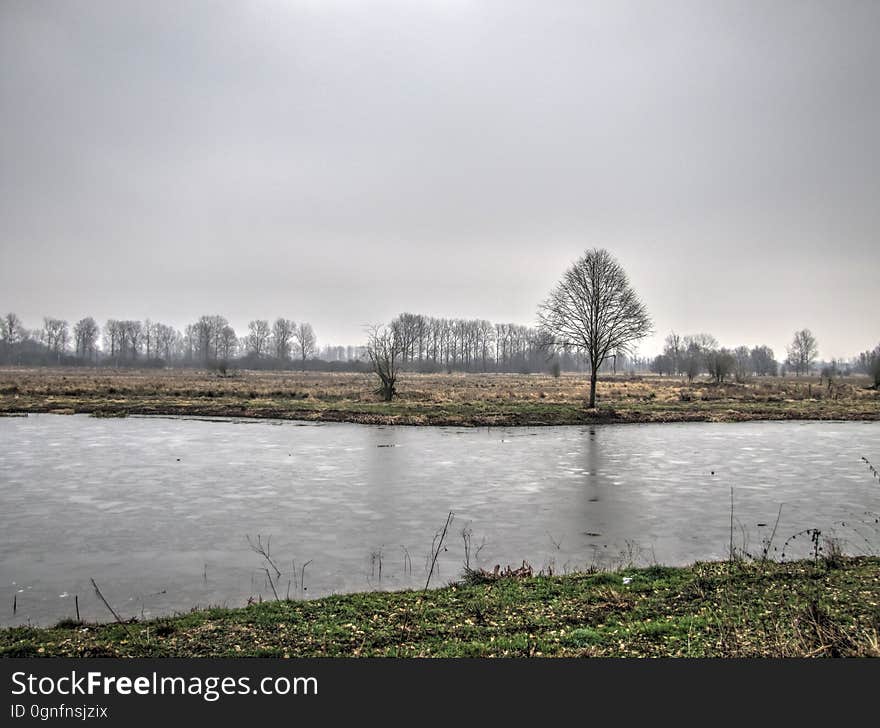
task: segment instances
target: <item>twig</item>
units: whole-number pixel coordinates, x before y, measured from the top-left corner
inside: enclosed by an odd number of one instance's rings
[[[279,601],[279,597],[270,573],[267,569],[263,568],[266,574],[271,588],[275,597],[276,601]]]
[[[312,563],[312,560],[308,560],[301,566],[300,586],[303,596],[306,589],[305,584],[304,577],[304,573],[307,566]]]
[[[777,518],[770,536],[766,542],[764,547],[762,556],[762,560],[766,560],[771,546],[774,538],[777,531],[777,528],[781,518],[782,509],[784,504],[781,503],[779,507]]]
[[[251,549],[255,552],[263,556],[276,573],[277,577],[280,577],[282,573],[275,563],[271,558],[269,553],[271,536],[267,539],[265,548],[262,543],[261,537],[258,533],[256,546],[252,541],[249,535],[245,535]]]
[[[130,631],[127,625],[109,603],[103,595],[100,590],[94,579],[90,579],[92,585],[96,594],[101,600],[114,617],[118,623],[122,625],[130,635]]]
[[[731,503],[730,512],[730,530],[729,553],[729,561],[733,562],[733,555],[734,551],[733,540],[734,518],[734,507],[733,490],[733,486],[731,486],[730,491],[730,499]]]
[[[437,545],[436,550],[434,550],[431,565],[424,590],[427,591],[435,566],[437,558],[442,547],[443,542],[449,526],[454,518],[454,513],[450,510],[444,528],[441,534],[439,543]]]

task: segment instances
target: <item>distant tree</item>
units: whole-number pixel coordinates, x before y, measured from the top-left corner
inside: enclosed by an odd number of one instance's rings
[[[820,363],[820,379],[828,379],[829,385],[834,378],[840,376],[840,369],[837,360],[831,360],[833,361]]]
[[[0,361],[7,363],[17,363],[21,354],[22,345],[27,337],[27,333],[18,317],[15,313],[11,312],[0,318]]]
[[[756,346],[750,351],[750,356],[754,373],[759,376],[776,376],[778,369],[778,365],[775,359],[773,350],[767,346]]]
[[[238,342],[237,336],[234,330],[230,325],[227,324],[220,329],[218,336],[218,341],[217,358],[227,362],[235,356]]]
[[[104,352],[113,359],[117,359],[117,351],[119,340],[119,322],[115,319],[108,319],[103,327],[104,345]]]
[[[682,359],[684,372],[687,376],[690,383],[708,367],[707,358],[708,354],[718,348],[718,341],[712,336],[705,333],[700,333],[693,335],[685,336],[682,342],[683,350]]]
[[[309,358],[314,356],[316,349],[316,337],[313,329],[310,323],[302,322],[295,327],[294,334],[294,338],[296,342],[298,353],[303,363]]]
[[[160,357],[164,360],[166,364],[171,362],[175,354],[182,344],[182,338],[180,333],[172,327],[161,323],[154,324],[155,349],[157,358]]]
[[[5,344],[10,347],[20,343],[25,337],[25,331],[20,319],[15,313],[9,312],[0,321],[0,339]]]
[[[651,371],[660,375],[673,373],[672,358],[667,354],[659,354],[651,362]]]
[[[152,359],[154,355],[155,341],[155,330],[154,325],[148,317],[144,322],[142,327],[143,333],[143,341],[145,352],[145,356],[148,361]]]
[[[795,333],[792,343],[787,349],[788,358],[787,359],[789,366],[795,370],[796,376],[809,372],[818,354],[818,346],[815,338],[809,329],[804,329]]]
[[[670,373],[677,374],[681,373],[681,362],[683,351],[682,340],[680,335],[673,331],[665,339],[663,352],[669,361]]]
[[[606,249],[593,249],[588,251],[569,268],[548,298],[539,308],[540,322],[549,342],[564,348],[575,347],[585,351],[591,367],[590,381],[589,408],[595,408],[597,375],[600,366],[611,353],[628,351],[632,345],[651,332],[651,320],[644,305],[630,285],[625,272],[618,262]]]
[[[873,379],[874,387],[880,390],[880,343],[872,350],[867,350],[859,354],[853,361],[852,367],[855,371],[869,375]]]
[[[69,326],[67,321],[50,317],[44,317],[43,322],[43,328],[41,331],[41,340],[48,350],[56,356],[59,363],[63,354],[65,353],[69,339]]]
[[[403,344],[395,330],[391,327],[384,327],[374,326],[369,330],[366,348],[374,374],[379,378],[380,384],[375,393],[381,395],[384,401],[390,402],[396,393],[396,383],[403,356]]]
[[[97,345],[99,334],[99,328],[95,321],[92,317],[85,317],[77,321],[74,327],[74,340],[75,352],[77,356],[83,359],[92,359],[96,357],[97,351]]]
[[[717,384],[722,384],[732,371],[733,372],[736,366],[736,358],[732,352],[724,348],[713,349],[705,353],[706,368],[713,381]]]
[[[703,332],[697,334],[685,336],[683,340],[685,348],[698,351],[706,353],[720,347],[716,338],[710,334]]]
[[[220,354],[221,342],[224,328],[228,326],[228,322],[225,317],[218,315],[204,315],[194,324],[188,328],[188,344],[193,358],[200,360],[203,364],[207,364],[217,359]]]
[[[144,331],[143,324],[138,320],[127,320],[121,322],[123,331],[123,357],[135,361],[140,355],[143,343],[143,337]]]
[[[287,361],[290,357],[291,345],[295,324],[293,321],[283,318],[277,318],[273,325],[272,336],[274,349],[276,358],[282,361]]]
[[[254,320],[249,323],[248,328],[249,333],[246,338],[246,350],[248,354],[257,358],[261,358],[269,354],[269,347],[272,334],[272,330],[267,320]]]
[[[738,382],[743,382],[752,374],[754,369],[749,348],[745,346],[739,346],[733,352],[733,356],[735,360],[734,373],[735,377]]]

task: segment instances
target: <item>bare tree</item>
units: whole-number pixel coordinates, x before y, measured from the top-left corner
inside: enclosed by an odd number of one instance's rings
[[[753,372],[754,368],[750,351],[747,346],[739,346],[734,350],[733,355],[735,359],[735,377],[738,382],[744,382]]]
[[[380,380],[380,386],[374,391],[382,396],[384,401],[388,402],[392,400],[396,392],[395,388],[401,362],[403,358],[403,343],[393,327],[387,326],[373,326],[368,330],[367,352],[374,372]]]
[[[166,364],[170,363],[173,357],[181,346],[182,338],[179,332],[172,327],[161,323],[155,323],[154,329],[156,356],[163,358]]]
[[[59,364],[63,355],[66,350],[69,338],[69,329],[67,321],[50,317],[44,317],[43,322],[43,328],[41,331],[41,338],[44,344],[51,352],[57,356]]]
[[[25,338],[24,333],[24,328],[17,314],[10,312],[5,315],[0,321],[0,339],[2,339],[3,343],[9,346],[13,346],[21,342]]]
[[[597,371],[610,353],[628,351],[635,342],[651,332],[651,321],[646,309],[630,285],[624,270],[607,250],[593,249],[588,251],[565,272],[562,279],[539,309],[540,324],[555,344],[564,347],[576,347],[586,352],[591,366],[589,408],[595,408]]]
[[[778,366],[772,349],[767,346],[755,346],[750,353],[750,357],[754,373],[759,376],[776,375],[778,370]]]
[[[155,329],[154,325],[148,317],[143,324],[143,340],[146,358],[148,362],[153,358],[155,345]]]
[[[705,353],[705,360],[707,371],[716,384],[722,384],[729,375],[735,368],[737,362],[735,356],[727,348],[714,348]]]
[[[804,329],[795,333],[792,343],[787,349],[788,358],[787,360],[789,365],[794,368],[797,376],[804,372],[809,372],[818,354],[818,346],[815,338],[809,329]]]
[[[681,370],[681,362],[683,351],[681,336],[673,330],[666,338],[664,344],[664,354],[668,360],[668,365],[670,373],[679,374]]]
[[[707,357],[718,348],[718,342],[713,336],[705,333],[685,336],[682,342],[683,349],[682,358],[682,368],[690,383],[704,370],[708,367]]]
[[[246,338],[246,349],[247,353],[257,358],[265,357],[269,352],[269,346],[272,333],[268,320],[254,320],[249,323],[248,328],[249,332]]]
[[[95,357],[97,352],[97,344],[99,333],[99,328],[95,321],[92,317],[86,317],[79,320],[74,326],[74,341],[76,356],[86,359]]]
[[[668,354],[659,354],[651,360],[650,367],[651,371],[658,374],[662,377],[664,373],[669,374],[673,373],[672,357]]]
[[[104,336],[104,353],[114,359],[116,359],[118,352],[118,348],[120,336],[120,322],[115,319],[108,319],[103,328]]]
[[[15,313],[11,312],[0,318],[0,356],[4,362],[13,362],[19,359],[23,342],[27,339],[28,335],[27,331],[23,326],[21,321]]]
[[[310,357],[314,356],[316,348],[316,337],[311,324],[303,322],[296,326],[293,334],[297,345],[297,349],[303,363]]]
[[[237,336],[234,330],[230,325],[227,324],[220,329],[218,336],[218,346],[217,351],[218,357],[226,363],[235,356],[238,340]]]
[[[187,326],[186,333],[187,352],[190,359],[199,359],[204,364],[214,361],[221,355],[221,344],[224,330],[228,325],[227,319],[219,315],[203,315],[193,324]]]
[[[289,360],[290,356],[291,342],[295,325],[294,321],[279,317],[273,324],[272,335],[276,358],[282,361]]]
[[[143,343],[143,324],[138,320],[127,320],[122,322],[124,341],[128,348],[128,352],[132,361],[136,360],[140,354]],[[123,347],[123,354],[125,357],[125,347]]]

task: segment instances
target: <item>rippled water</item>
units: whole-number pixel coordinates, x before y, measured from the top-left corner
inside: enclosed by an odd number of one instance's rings
[[[88,583],[94,577],[110,603],[125,616],[155,616],[202,605],[242,605],[250,598],[272,598],[263,558],[249,548],[247,538],[271,540],[271,557],[283,573],[275,589],[296,598],[367,589],[425,586],[427,554],[450,509],[456,513],[432,585],[458,578],[464,558],[463,527],[471,531],[471,560],[480,566],[530,564],[558,572],[628,562],[678,564],[728,555],[732,488],[736,546],[758,554],[784,503],[775,546],[801,529],[817,528],[843,539],[849,552],[880,551],[880,535],[872,514],[880,511],[880,487],[861,458],[880,464],[880,423],[786,423],[605,425],[593,427],[457,429],[156,418],[98,419],[81,416],[33,415],[27,418],[0,418],[0,624],[45,624],[72,615],[77,594],[83,618],[111,618]],[[791,555],[805,554],[809,539],[799,538],[788,546]],[[299,578],[306,560],[304,587]]]

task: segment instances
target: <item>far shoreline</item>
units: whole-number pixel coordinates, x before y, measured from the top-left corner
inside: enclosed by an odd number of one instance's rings
[[[753,377],[746,381],[717,384],[651,375],[609,375],[599,380],[598,408],[585,407],[586,384],[582,375],[468,373],[464,374],[403,374],[397,398],[386,403],[374,394],[375,382],[368,374],[245,370],[222,376],[215,372],[183,369],[147,370],[0,368],[0,416],[27,414],[85,414],[97,417],[151,416],[182,416],[411,426],[462,427],[525,427],[704,422],[791,421],[880,421],[880,390],[872,389],[864,376],[837,379]]]
[[[610,411],[595,413],[584,410],[582,416],[553,418],[541,417],[529,418],[518,414],[481,416],[464,419],[458,416],[404,415],[388,415],[342,411],[300,410],[281,411],[269,410],[240,410],[234,407],[220,409],[197,407],[184,408],[155,406],[137,407],[122,405],[117,408],[97,407],[85,403],[66,408],[59,408],[48,405],[34,405],[20,408],[4,406],[0,411],[0,417],[25,417],[31,414],[45,414],[62,416],[85,415],[97,418],[122,419],[127,417],[186,418],[229,421],[236,420],[266,421],[271,420],[316,424],[327,423],[430,428],[434,427],[493,428],[566,427],[602,425],[711,423],[723,424],[755,422],[880,422],[880,412],[838,413],[829,416],[808,412],[776,412],[768,413],[731,410],[724,412],[711,411],[654,413],[643,415]]]

